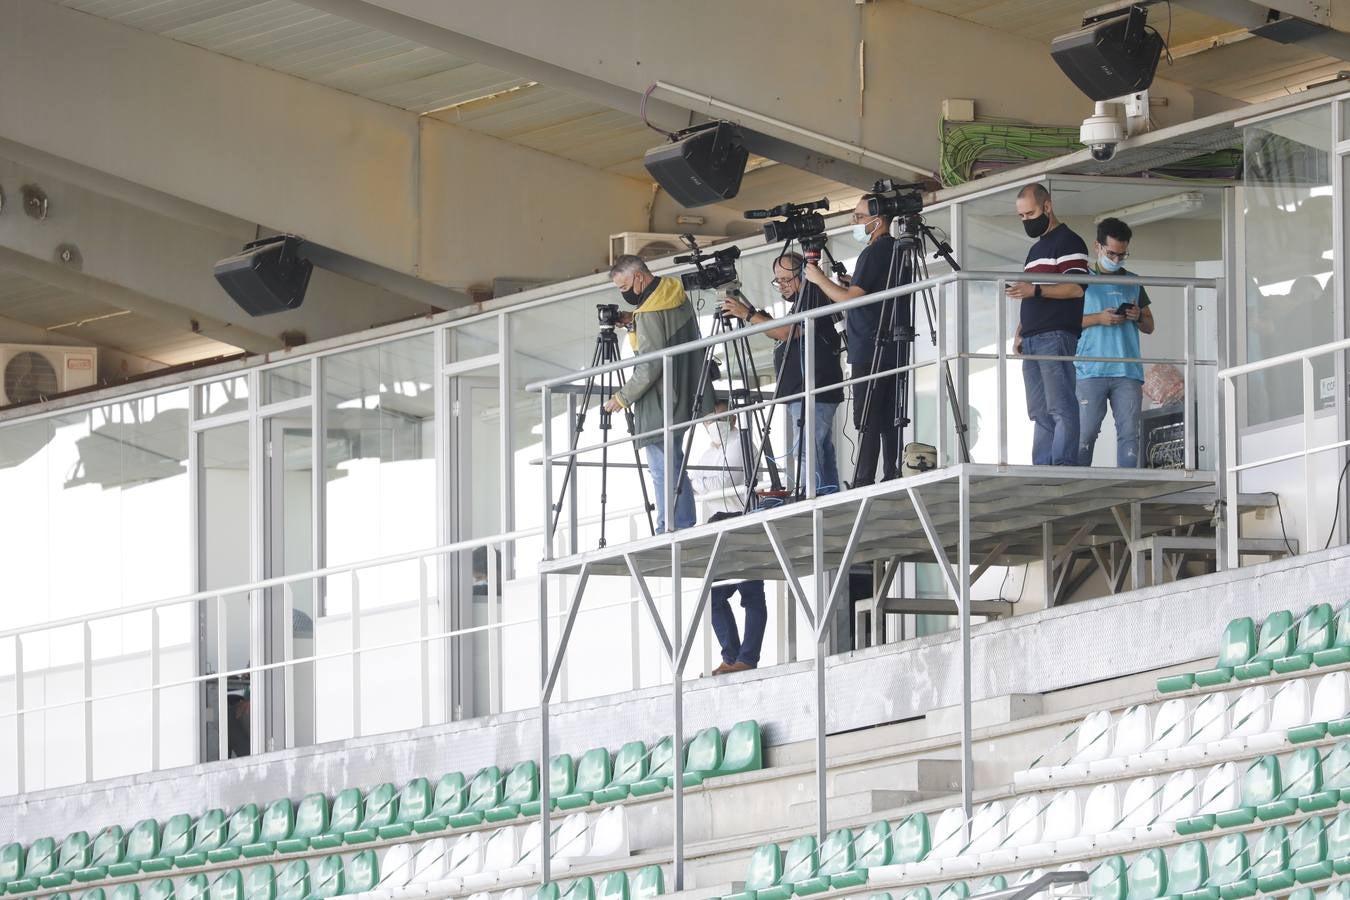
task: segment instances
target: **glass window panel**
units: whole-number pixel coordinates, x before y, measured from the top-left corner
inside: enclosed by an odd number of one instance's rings
[[[307,360],[297,363],[266,370],[261,373],[263,397],[263,403],[272,404],[303,397],[309,396],[311,392],[311,362]]]
[[[198,415],[204,417],[244,411],[248,408],[248,378],[242,375],[196,386],[197,393]]]
[[[448,349],[447,359],[453,363],[497,353],[499,345],[498,337],[499,317],[490,316],[450,328],[447,333]]]

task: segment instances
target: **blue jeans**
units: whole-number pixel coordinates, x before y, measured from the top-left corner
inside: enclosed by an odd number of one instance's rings
[[[1079,421],[1078,399],[1075,392],[1076,377],[1072,361],[1047,361],[1023,360],[1022,367],[1028,415],[1035,424],[1032,452],[1033,465],[1078,465]],[[1053,331],[1022,337],[1023,354],[1072,357],[1076,354],[1078,337],[1064,331]]]
[[[815,401],[815,464],[817,493],[826,487],[838,488],[839,481],[833,424],[840,403]],[[798,446],[802,430],[805,426],[803,401],[789,401],[788,410],[795,440],[789,452],[789,471],[796,473]],[[802,460],[804,466],[805,460],[804,450]]]
[[[645,452],[654,488],[657,514],[656,533],[666,532],[665,487],[667,472],[673,475],[679,472],[683,459],[682,432],[674,437],[674,451],[668,468],[662,443],[647,445]],[[686,474],[681,480],[675,502],[674,530],[692,527],[696,522],[695,500],[692,487]]]
[[[1095,377],[1078,379],[1076,389],[1080,407],[1080,439],[1077,463],[1082,466],[1092,466],[1093,451],[1109,401],[1117,435],[1117,467],[1138,468],[1140,416],[1142,404],[1142,383],[1132,378],[1124,377]]]
[[[750,580],[728,584],[716,585],[711,588],[711,620],[713,629],[721,648],[722,658],[725,663],[743,662],[752,667],[757,667],[767,622],[767,609],[764,591],[764,582],[760,580]],[[738,633],[735,618],[729,602],[732,595],[738,591],[740,595],[740,604],[745,612],[745,631],[743,640]]]

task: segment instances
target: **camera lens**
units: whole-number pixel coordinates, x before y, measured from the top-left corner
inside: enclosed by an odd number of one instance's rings
[[[781,222],[768,222],[763,227],[763,232],[767,243],[775,243],[804,238],[825,233],[825,223],[823,215],[816,213],[810,213],[793,217]]]

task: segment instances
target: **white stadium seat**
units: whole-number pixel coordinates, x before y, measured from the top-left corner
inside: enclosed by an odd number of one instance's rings
[[[619,804],[591,817],[590,826],[589,846],[585,856],[589,859],[603,859],[624,858],[630,855],[630,845],[625,808]]]
[[[1130,756],[1126,762],[1127,770],[1143,771],[1166,765],[1172,753],[1186,745],[1190,737],[1192,724],[1187,701],[1183,698],[1174,698],[1163,703],[1155,716],[1149,742],[1145,749]]]
[[[1326,675],[1320,679],[1314,692],[1309,721],[1319,723],[1337,721],[1350,715],[1350,679],[1345,671],[1337,671]]]
[[[511,826],[504,826],[491,833],[483,843],[482,848],[481,864],[477,872],[463,875],[461,880],[464,887],[469,890],[478,890],[491,887],[499,882],[501,873],[516,864],[520,857],[520,844],[518,830]]]
[[[1148,745],[1151,735],[1151,710],[1147,705],[1139,704],[1126,709],[1117,721],[1114,730],[1110,756],[1088,763],[1087,774],[1095,778],[1116,777],[1124,771],[1128,757],[1143,752]]]
[[[1061,855],[1089,852],[1097,846],[1098,836],[1111,835],[1120,817],[1120,800],[1118,788],[1114,783],[1098,784],[1090,790],[1084,803],[1078,835],[1057,842],[1055,852]]]
[[[1206,775],[1200,786],[1196,815],[1207,815],[1234,809],[1239,805],[1239,775],[1237,765],[1231,762],[1226,762],[1214,766]]]
[[[1171,826],[1180,819],[1188,818],[1196,814],[1199,797],[1196,773],[1191,769],[1183,769],[1168,776],[1162,787],[1159,804],[1158,819],[1160,824]]]

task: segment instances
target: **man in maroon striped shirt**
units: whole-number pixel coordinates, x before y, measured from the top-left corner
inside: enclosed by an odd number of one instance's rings
[[[1017,282],[1007,286],[1008,296],[1021,302],[1014,351],[1022,355],[1068,357],[1061,360],[1024,360],[1022,365],[1028,416],[1034,423],[1032,462],[1036,465],[1076,465],[1078,460],[1079,414],[1073,361],[1081,331],[1084,291],[1082,285]],[[1028,273],[1083,274],[1089,273],[1087,248],[1083,240],[1055,217],[1049,191],[1040,183],[1027,185],[1017,195],[1016,208],[1028,236],[1035,239],[1023,269]]]

